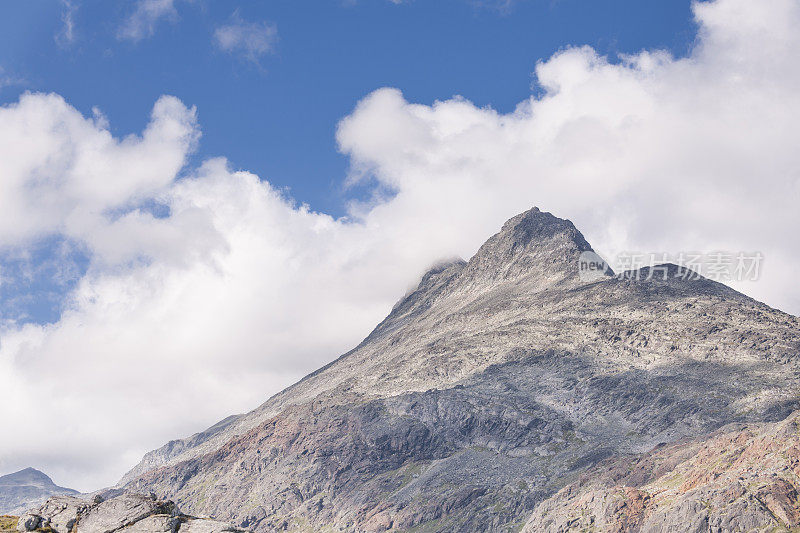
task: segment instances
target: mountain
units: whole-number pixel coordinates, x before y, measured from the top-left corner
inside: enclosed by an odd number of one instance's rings
[[[573,485],[584,475],[602,476],[610,461],[643,461],[660,446],[704,442],[729,424],[776,424],[800,408],[800,320],[674,265],[615,275],[609,269],[588,282],[579,277],[579,257],[593,249],[572,223],[534,208],[509,220],[468,262],[457,260],[435,266],[359,346],[275,396],[250,413],[228,418],[206,431],[151,452],[119,484],[129,490],[150,491],[173,500],[193,515],[211,515],[257,531],[387,531],[481,531],[556,530],[564,522],[542,514],[552,498],[579,509],[563,490],[581,491],[589,485]],[[677,458],[637,482],[642,493],[676,462]],[[797,489],[798,477],[775,475]],[[699,516],[698,502],[684,514]],[[800,446],[797,433],[786,444]]]
[[[0,477],[0,514],[17,514],[46,500],[51,495],[62,495],[79,494],[75,490],[58,486],[53,482],[51,478],[42,472],[33,468],[28,468]]]

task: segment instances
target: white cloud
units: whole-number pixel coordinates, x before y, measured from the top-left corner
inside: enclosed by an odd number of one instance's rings
[[[234,12],[228,23],[217,28],[214,33],[214,42],[217,47],[228,53],[242,53],[247,60],[256,61],[262,56],[273,51],[278,36],[276,26],[267,22],[250,22],[242,20],[238,12]]]
[[[413,210],[426,203],[444,219],[465,217],[477,208],[496,221],[533,203],[574,220],[596,247],[612,256],[623,249],[674,252],[685,250],[760,250],[765,253],[764,278],[758,284],[742,284],[738,287],[783,309],[800,312],[800,292],[785,290],[794,284],[791,273],[800,256],[795,233],[800,221],[795,207],[800,193],[800,165],[795,147],[800,116],[800,36],[792,28],[800,19],[800,6],[792,0],[773,0],[756,4],[740,0],[696,4],[701,39],[690,57],[677,60],[662,52],[643,52],[614,65],[588,47],[568,49],[537,65],[536,75],[546,95],[523,102],[514,113],[503,115],[456,98],[427,107],[406,102],[398,90],[382,89],[367,97],[339,127],[338,142],[355,163],[355,176],[366,174],[399,193],[390,204]],[[445,210],[436,205],[450,196]]]
[[[25,95],[18,104],[0,109],[0,244],[19,248],[49,234],[60,234],[89,248],[92,264],[71,295],[60,322],[47,326],[6,324],[0,334],[0,375],[6,377],[0,419],[14,430],[14,439],[0,439],[0,471],[34,465],[53,473],[59,481],[90,489],[115,481],[145,450],[204,427],[228,414],[250,409],[284,386],[350,348],[368,332],[427,265],[444,256],[469,256],[505,219],[533,205],[572,219],[599,251],[760,250],[767,257],[762,281],[742,287],[750,294],[795,313],[800,312],[800,293],[796,281],[800,153],[796,149],[800,102],[800,8],[794,0],[719,0],[695,6],[701,29],[698,45],[689,58],[675,59],[662,52],[643,52],[614,65],[588,48],[568,49],[537,65],[536,74],[546,94],[521,103],[515,112],[504,115],[457,98],[429,106],[408,103],[397,89],[381,89],[366,97],[340,125],[337,140],[354,165],[351,179],[366,179],[393,192],[369,204],[352,203],[350,219],[338,220],[295,204],[252,174],[233,170],[220,158],[178,175],[198,136],[194,112],[170,96],[158,101],[143,135],[115,140],[102,119],[85,118],[56,95]],[[149,201],[169,207],[168,217],[154,217],[144,206]]]
[[[49,234],[60,233],[70,237],[90,240],[95,238],[95,232],[109,223],[106,211],[148,198],[172,182],[199,135],[195,122],[195,112],[173,97],[163,96],[154,107],[150,123],[141,137],[131,136],[121,140],[114,139],[102,123],[102,114],[96,120],[86,119],[58,95],[24,94],[16,104],[0,108],[0,245],[17,244]]]
[[[63,48],[70,46],[76,40],[75,27],[75,17],[78,7],[77,3],[71,0],[60,0],[63,6],[62,17],[61,16],[63,25],[61,29],[55,36],[55,40],[58,45]]]
[[[135,42],[147,37],[152,36],[158,23],[163,19],[170,20],[175,20],[177,17],[177,11],[174,5],[174,0],[136,0],[136,5],[133,11],[124,22],[119,29],[117,34],[118,38],[130,40]]]

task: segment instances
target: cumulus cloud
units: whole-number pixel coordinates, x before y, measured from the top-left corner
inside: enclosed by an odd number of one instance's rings
[[[273,51],[278,36],[275,25],[265,22],[252,22],[243,20],[238,12],[234,12],[228,23],[217,28],[214,33],[214,43],[220,49],[229,53],[240,53],[247,59],[251,61],[257,61],[260,57]]]
[[[678,252],[684,250],[759,250],[765,254],[764,276],[759,284],[740,284],[738,288],[794,313],[800,311],[799,293],[791,290],[793,264],[800,259],[795,232],[799,221],[796,208],[800,186],[797,155],[793,147],[800,110],[800,62],[797,58],[800,37],[791,26],[800,19],[800,5],[790,0],[777,0],[755,4],[737,0],[695,4],[700,30],[698,45],[688,58],[676,59],[663,52],[644,52],[613,63],[587,47],[566,49],[536,66],[536,78],[545,95],[522,102],[513,113],[503,115],[457,98],[427,106],[408,103],[396,89],[382,89],[368,96],[339,126],[338,141],[353,162],[355,179],[370,179],[398,193],[390,205],[415,210],[421,205],[441,213],[442,223],[450,217],[467,218],[476,208],[497,221],[534,203],[574,220],[599,249],[612,256],[623,250]],[[438,201],[450,197],[446,209],[437,209]]]
[[[107,211],[151,197],[159,190],[173,181],[199,136],[194,109],[187,109],[177,98],[164,96],[154,106],[150,123],[141,136],[131,136],[121,140],[114,139],[104,126],[101,114],[94,120],[85,118],[58,95],[24,94],[17,103],[0,108],[0,213],[0,245],[18,244],[53,233],[90,241],[103,255],[107,248],[97,241],[101,229],[121,224],[121,220],[111,221]]]
[[[60,320],[47,326],[6,321],[0,331],[0,373],[9,402],[0,403],[0,418],[14,430],[14,439],[0,439],[0,471],[36,465],[85,491],[113,482],[148,449],[204,427],[229,414],[251,409],[282,387],[357,344],[431,262],[454,255],[468,256],[509,217],[534,205],[572,219],[599,251],[760,250],[766,256],[762,280],[738,288],[783,309],[800,313],[800,293],[795,280],[800,177],[796,130],[800,115],[800,6],[792,0],[719,0],[694,5],[701,33],[690,57],[675,59],[664,52],[647,51],[612,62],[586,47],[563,50],[535,67],[542,95],[523,101],[513,113],[502,114],[457,98],[429,105],[409,103],[398,89],[379,89],[364,99],[339,125],[336,140],[353,165],[349,180],[370,183],[376,192],[372,202],[352,202],[349,217],[339,220],[298,205],[255,175],[231,168],[224,159],[210,159],[197,168],[183,168],[199,137],[194,111],[170,96],[159,99],[143,134],[116,140],[103,120],[84,117],[57,95],[30,94],[0,110],[0,247],[19,250],[54,234],[85,248],[90,264],[68,296]]]
[[[177,11],[174,5],[174,0],[136,0],[135,7],[133,11],[126,19],[119,29],[117,35],[119,39],[126,39],[136,42],[153,35],[157,25],[161,20],[175,20],[177,17]]]

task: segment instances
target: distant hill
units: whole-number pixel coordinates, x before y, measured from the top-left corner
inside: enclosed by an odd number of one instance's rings
[[[49,476],[40,471],[33,468],[26,468],[17,472],[6,475],[0,477],[0,514],[18,514],[45,501],[49,497],[53,495],[77,495],[78,491],[56,485]]]

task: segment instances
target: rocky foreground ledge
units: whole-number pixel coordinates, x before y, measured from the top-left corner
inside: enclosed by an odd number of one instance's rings
[[[19,518],[17,530],[22,533],[36,531],[50,533],[112,533],[116,532],[135,533],[206,533],[241,532],[246,531],[226,523],[210,519],[194,517],[182,514],[172,501],[158,499],[153,495],[126,493],[106,500],[98,496],[90,501],[71,496],[53,496],[39,508],[28,511]]]

